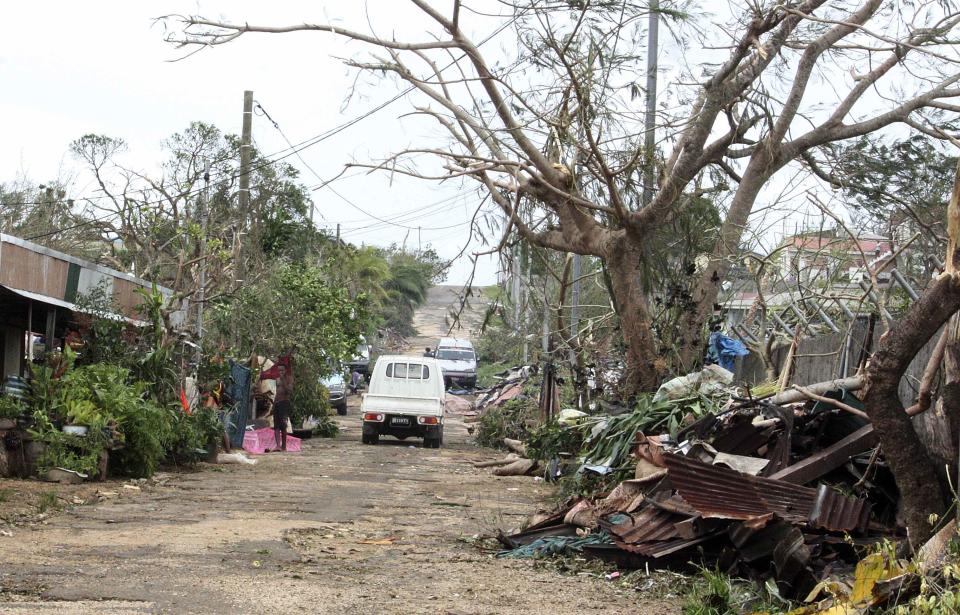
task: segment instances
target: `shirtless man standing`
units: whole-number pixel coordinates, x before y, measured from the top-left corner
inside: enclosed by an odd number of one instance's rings
[[[277,380],[277,388],[273,406],[274,426],[277,444],[281,446],[281,450],[286,451],[287,429],[288,423],[290,419],[292,410],[291,399],[293,388],[293,376],[292,371],[288,369],[286,365],[281,364],[279,367],[279,377]]]

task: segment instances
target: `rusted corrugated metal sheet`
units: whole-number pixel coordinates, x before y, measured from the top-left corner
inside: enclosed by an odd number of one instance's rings
[[[816,490],[781,481],[746,475],[722,467],[709,465],[676,454],[666,454],[662,457],[669,471],[670,480],[681,497],[705,518],[738,519],[746,521],[772,514],[782,519],[796,523],[809,523],[815,527],[836,531],[863,530],[869,518],[870,506],[864,501],[847,497],[825,485]]]
[[[87,293],[95,287],[103,287],[119,305],[124,316],[136,318],[139,314],[136,308],[143,300],[135,292],[137,288],[152,289],[151,283],[127,273],[108,268],[16,237],[0,233],[0,284],[14,291],[23,291],[37,295],[36,300],[52,299],[51,305],[63,306],[60,302],[66,302],[73,309],[78,295]],[[182,313],[175,312],[170,319],[175,325],[182,320]],[[169,289],[157,287],[166,297],[173,294]]]
[[[679,455],[667,454],[662,457],[668,469],[671,482],[685,501],[696,509],[703,517],[746,520],[772,513],[786,520],[797,522],[806,522],[816,500],[816,490],[787,483],[745,475],[722,467],[709,465]]]
[[[3,242],[2,267],[0,267],[0,284],[52,297],[63,300],[67,279],[68,265],[66,261],[33,251],[21,246]]]
[[[636,544],[630,544],[614,539],[614,544],[619,548],[632,553],[656,559],[664,557],[704,542],[718,535],[718,531],[691,539],[675,538],[664,541],[647,542]]]
[[[871,504],[864,500],[849,498],[826,485],[821,485],[817,491],[817,496],[809,517],[809,522],[813,527],[837,531],[857,532],[861,533],[865,531],[870,518]]]
[[[517,382],[517,383],[509,385],[501,391],[501,392],[491,403],[491,405],[499,405],[520,395],[523,389],[524,382]]]
[[[675,523],[685,518],[656,508],[648,506],[638,513],[633,515],[621,513],[611,515],[601,521],[600,525],[614,537],[624,543],[635,545],[642,542],[662,541],[678,537]]]

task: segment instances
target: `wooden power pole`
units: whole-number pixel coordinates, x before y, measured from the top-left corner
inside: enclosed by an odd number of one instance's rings
[[[253,91],[244,91],[243,104],[242,129],[240,151],[240,167],[238,200],[243,219],[249,222],[248,227],[251,231],[257,222],[251,214],[250,207],[250,166],[252,155],[252,128],[253,106]],[[238,251],[238,279],[245,280],[245,271],[242,245],[245,239],[249,240],[250,236],[241,239],[241,247]]]

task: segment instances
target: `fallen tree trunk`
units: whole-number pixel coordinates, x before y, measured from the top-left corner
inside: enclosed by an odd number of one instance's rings
[[[493,472],[494,475],[501,476],[519,476],[526,475],[533,471],[537,464],[535,460],[525,459],[519,459],[508,465],[496,468]]]
[[[526,445],[522,442],[518,440],[508,438],[504,438],[503,441],[504,445],[510,450],[523,457],[526,457],[527,455]]]
[[[917,353],[960,308],[960,246],[960,167],[958,167],[947,215],[949,241],[945,261],[945,273],[930,282],[920,297],[880,340],[879,347],[872,356],[867,371],[869,386],[864,400],[867,412],[877,432],[886,458],[901,494],[901,512],[908,529],[911,543],[916,549],[932,535],[933,526],[928,522],[931,515],[941,516],[946,510],[947,492],[941,484],[936,466],[921,441],[899,399],[899,385],[904,373]]]
[[[860,390],[864,385],[864,378],[860,376],[854,376],[846,378],[822,382],[805,386],[804,390],[818,395],[822,395],[828,392],[840,389],[851,391]],[[775,405],[783,405],[805,401],[809,398],[805,393],[798,390],[790,389],[777,394],[770,398],[769,402]]]
[[[520,458],[517,454],[511,453],[507,457],[500,459],[473,463],[474,468],[484,468],[502,466],[512,463]]]

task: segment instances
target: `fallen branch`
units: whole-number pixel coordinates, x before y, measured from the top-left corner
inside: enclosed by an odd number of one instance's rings
[[[510,450],[514,452],[523,457],[526,457],[527,455],[526,445],[522,442],[518,440],[508,438],[504,438],[503,441],[504,445]]]
[[[921,379],[917,402],[908,408],[905,412],[910,416],[915,416],[925,411],[930,407],[932,400],[931,392],[934,380],[938,372],[943,359],[948,339],[948,333],[945,329],[939,339],[927,364]]]
[[[847,378],[827,381],[806,386],[804,389],[817,394],[822,394],[831,391],[840,389],[848,391],[855,391],[863,388],[864,379],[860,376],[855,376]],[[772,396],[769,400],[770,403],[776,405],[784,405],[803,401],[809,397],[797,390],[787,390]]]
[[[502,466],[507,465],[516,461],[521,458],[516,453],[510,453],[507,457],[500,459],[472,463],[475,468],[482,468]]]
[[[536,461],[529,459],[519,459],[508,465],[496,468],[493,472],[494,475],[499,476],[519,476],[526,475],[533,471],[537,464]]]
[[[847,412],[865,419],[869,421],[870,417],[866,413],[847,404],[818,394],[810,390],[795,384],[791,387],[809,398],[820,402],[829,404]]]

